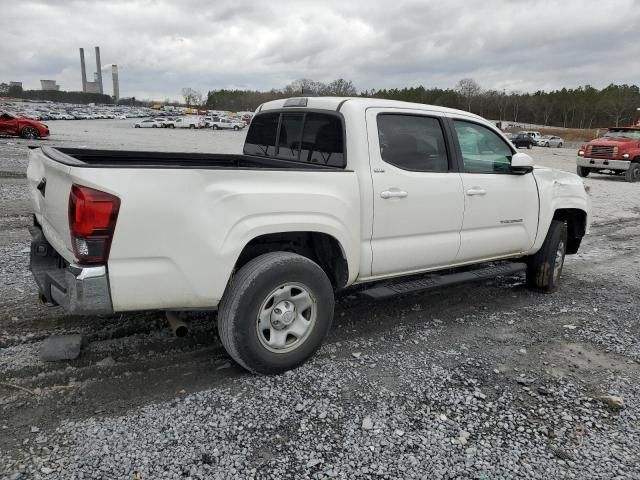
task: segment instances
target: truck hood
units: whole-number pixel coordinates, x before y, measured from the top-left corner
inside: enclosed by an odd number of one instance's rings
[[[534,169],[533,173],[537,180],[551,180],[563,186],[577,186],[582,194],[584,191],[584,184],[581,178],[576,174],[549,167],[536,165]]]
[[[625,138],[609,138],[603,137],[596,139],[592,140],[586,144],[586,147],[591,146],[609,146],[628,147],[638,145],[640,145],[640,141],[635,139]]]

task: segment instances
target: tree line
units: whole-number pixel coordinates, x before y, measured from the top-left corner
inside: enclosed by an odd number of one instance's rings
[[[48,101],[77,104],[86,104],[91,103],[110,104],[114,103],[112,97],[106,94],[78,92],[63,91],[55,90],[23,90],[19,85],[10,85],[6,83],[0,83],[0,96],[4,96],[39,101]]]
[[[236,111],[253,110],[266,101],[302,95],[327,96],[356,96],[380,98],[435,105],[466,110],[489,119],[505,122],[525,123],[572,128],[596,128],[631,124],[640,114],[640,88],[635,85],[620,85],[612,84],[599,90],[589,85],[548,91],[525,92],[484,89],[473,79],[464,78],[453,88],[427,88],[423,86],[388,89],[376,89],[357,91],[352,82],[340,78],[328,83],[319,82],[308,79],[299,79],[281,89],[272,89],[268,91],[218,89],[209,91],[206,97],[205,106],[211,109]]]

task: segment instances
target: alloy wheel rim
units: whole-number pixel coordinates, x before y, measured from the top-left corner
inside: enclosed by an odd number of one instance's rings
[[[290,282],[280,286],[272,291],[262,303],[257,316],[256,327],[259,340],[262,346],[271,352],[280,354],[287,353],[297,349],[305,342],[315,325],[317,314],[317,301],[306,286],[296,282]]]

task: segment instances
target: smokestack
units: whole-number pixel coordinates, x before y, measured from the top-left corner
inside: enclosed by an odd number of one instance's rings
[[[119,84],[118,73],[118,69],[117,65],[112,65],[112,73],[113,91],[113,95],[116,102],[119,98]]]
[[[97,79],[99,91],[102,95],[104,93],[103,90],[103,86],[101,69],[100,50],[96,45],[95,50],[96,61],[97,75]]]
[[[85,64],[84,50],[85,49],[81,48],[79,49],[80,53],[81,70],[82,80],[82,91],[86,93],[87,89],[86,69]]]

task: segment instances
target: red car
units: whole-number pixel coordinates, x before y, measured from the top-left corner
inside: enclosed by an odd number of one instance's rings
[[[0,135],[20,136],[24,138],[40,138],[49,136],[50,132],[47,126],[35,120],[29,118],[17,116],[7,112],[0,112]]]

